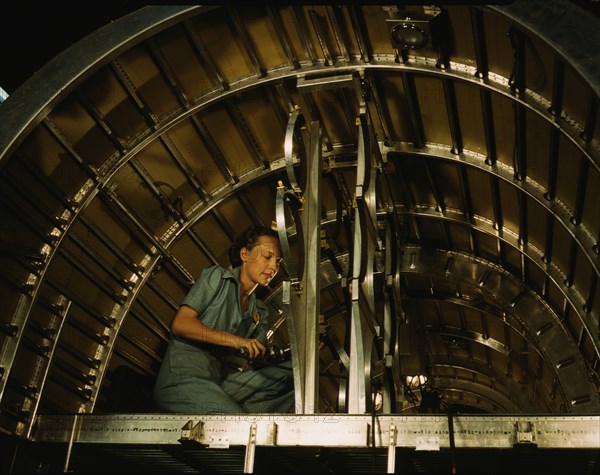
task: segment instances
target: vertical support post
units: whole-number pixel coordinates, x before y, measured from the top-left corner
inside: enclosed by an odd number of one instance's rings
[[[256,437],[257,427],[256,423],[252,423],[250,427],[249,436],[248,442],[246,450],[244,466],[244,473],[253,473],[254,467],[255,454],[256,444]]]
[[[305,234],[304,238],[306,246],[305,280],[303,284],[305,303],[304,307],[305,317],[305,356],[304,360],[305,370],[304,374],[305,380],[305,399],[304,413],[313,413],[318,412],[318,376],[319,372],[318,361],[319,326],[320,304],[320,283],[321,237],[320,229],[321,213],[321,148],[320,123],[315,121],[310,124],[310,136],[309,159],[307,170],[307,190],[302,218],[304,222],[303,229]]]
[[[67,473],[69,470],[70,461],[71,457],[72,449],[75,437],[75,433],[78,428],[79,416],[76,414],[74,417],[73,423],[69,440],[67,450],[63,472]]]
[[[389,429],[388,457],[387,473],[395,473],[395,454],[397,435],[397,430],[395,425],[391,422]]]
[[[318,409],[318,345],[319,335],[321,235],[320,231],[321,211],[321,136],[322,132],[318,120],[310,123],[310,130],[303,134],[306,147],[306,193],[301,199],[297,194],[302,191],[297,184],[294,192],[288,192],[282,184],[278,187],[276,207],[277,225],[284,259],[290,278],[282,283],[282,302],[286,315],[291,347],[295,388],[296,413],[315,413]],[[301,250],[300,257],[293,255],[288,244],[285,205],[293,203],[301,204],[301,208],[297,213],[293,214]],[[292,163],[292,139],[299,113],[296,109],[292,114],[286,138],[286,163],[289,164],[287,171],[291,183],[297,183],[294,175]],[[292,286],[296,291],[294,296]]]

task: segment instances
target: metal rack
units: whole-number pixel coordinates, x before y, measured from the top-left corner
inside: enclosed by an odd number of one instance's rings
[[[119,415],[99,415],[84,414],[63,416],[38,415],[33,441],[38,442],[67,444],[65,470],[70,466],[70,457],[80,446],[94,444],[101,445],[110,444],[116,448],[145,446],[170,451],[169,446],[194,445],[198,449],[234,449],[241,446],[244,454],[243,464],[234,469],[253,473],[258,447],[270,447],[290,453],[312,447],[346,449],[355,454],[366,449],[376,449],[379,459],[385,456],[387,473],[395,473],[396,450],[401,448],[432,453],[449,450],[534,448],[541,449],[579,449],[597,452],[600,448],[600,416],[508,415],[412,415],[284,414],[204,415],[127,414]]]

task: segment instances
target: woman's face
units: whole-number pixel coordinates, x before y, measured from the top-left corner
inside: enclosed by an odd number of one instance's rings
[[[245,264],[247,274],[254,283],[266,286],[276,274],[279,269],[281,254],[281,250],[279,242],[277,238],[270,236],[260,236],[256,245],[251,249],[243,248],[240,252],[242,260]]]

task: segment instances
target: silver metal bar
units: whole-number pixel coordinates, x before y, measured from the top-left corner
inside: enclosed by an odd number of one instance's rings
[[[305,54],[309,59],[313,66],[317,61],[316,52],[315,54],[314,48],[308,34],[303,11],[303,7],[299,5],[292,5],[290,11],[293,18],[293,22],[296,27],[296,30],[303,46]]]
[[[297,335],[294,310],[292,304],[292,285],[291,280],[284,280],[282,284],[282,300],[283,312],[285,313],[291,352],[293,367],[294,390],[295,398],[295,410],[297,414],[303,413],[304,403],[304,365],[301,359]]]
[[[299,268],[301,264],[299,261],[296,266],[297,260],[292,254],[288,236],[288,226],[286,222],[286,203],[289,203],[295,226],[297,231],[302,228],[302,225],[298,211],[300,200],[293,192],[286,190],[285,186],[281,183],[277,190],[276,201],[276,220],[278,233],[281,246],[283,260],[283,264],[290,280],[297,290],[301,292],[301,281],[303,272]],[[303,252],[301,258],[304,259]]]
[[[353,87],[353,74],[330,74],[325,76],[311,77],[301,76],[297,78],[297,83],[296,87],[299,92],[310,92],[318,90],[336,89],[344,87]]]
[[[362,61],[365,63],[370,63],[371,59],[365,38],[367,37],[363,24],[361,22],[363,17],[362,14],[357,13],[357,9],[362,7],[359,5],[345,5],[348,10],[353,30],[356,38]]]
[[[229,116],[244,142],[248,148],[253,159],[257,166],[267,169],[269,165],[268,161],[265,157],[252,131],[237,104],[232,98],[224,100]]]
[[[369,86],[369,90],[372,96],[371,101],[366,102],[369,110],[371,110],[369,106],[372,102],[376,112],[384,134],[383,142],[387,142],[392,137],[388,123],[389,121],[389,116],[387,112],[387,108],[384,108],[378,89],[376,82],[376,75],[368,70],[365,75],[368,80]],[[371,121],[373,120],[374,114],[370,113]]]
[[[230,445],[247,446],[251,426],[256,424],[256,446],[273,446],[273,440],[268,427],[277,424],[277,447],[305,446],[310,447],[368,447],[368,430],[372,415],[334,414],[284,414],[209,415],[169,414],[130,414],[108,415],[80,414],[76,415],[38,415],[36,422],[37,427],[32,440],[38,442],[67,442],[93,444],[181,444],[182,428],[189,423],[192,427],[200,425],[202,429],[194,439],[204,444],[217,434],[228,437]],[[538,448],[574,449],[579,448],[600,449],[600,415],[491,415],[454,415],[455,448],[501,448],[512,449],[517,441],[519,423],[535,424],[535,437]],[[379,414],[376,446],[389,449],[390,446],[412,448],[421,447],[428,441],[439,448],[449,448],[447,415],[383,415]],[[393,424],[396,441],[390,443],[390,429]]]
[[[338,5],[333,6],[331,5],[326,5],[326,9],[329,21],[331,26],[337,43],[339,47],[341,56],[341,60],[345,62],[350,62],[350,57],[343,36],[342,27],[338,17],[338,12],[341,7]]]
[[[463,151],[463,136],[461,126],[457,100],[455,87],[454,86],[454,82],[444,78],[442,82],[449,126],[452,143],[451,153],[458,155]]]
[[[190,183],[194,189],[200,196],[203,200],[207,201],[211,199],[211,194],[202,183],[192,168],[187,162],[167,132],[158,137],[162,143],[170,154],[173,159],[182,172],[185,177]]]
[[[253,45],[251,40],[239,14],[236,7],[228,7],[229,13],[229,17],[232,21],[237,35],[241,40],[248,58],[253,66],[257,76],[260,77],[265,77],[267,74],[267,70],[262,62],[256,49]]]
[[[194,278],[172,254],[163,244],[158,237],[154,235],[151,230],[147,229],[146,225],[140,221],[138,217],[134,215],[132,211],[125,205],[114,191],[106,188],[103,189],[110,203],[113,203],[136,228],[152,243],[162,256],[167,258],[169,263],[173,264],[173,268],[184,278],[187,283],[193,283]]]
[[[296,137],[296,141],[303,141],[299,130],[305,122],[299,108],[296,108],[290,113],[284,141],[284,154],[287,174],[292,190],[297,193],[302,193],[306,190],[302,190],[298,182],[294,169],[294,140]],[[301,142],[301,145],[304,150],[298,152],[302,158],[302,156],[306,157],[306,144]]]
[[[229,90],[229,83],[223,78],[209,51],[190,25],[188,20],[184,20],[183,25],[193,48],[201,63],[211,78],[219,87],[222,91]]]
[[[139,90],[134,84],[121,62],[115,58],[109,64],[110,69],[111,69],[121,85],[127,92],[129,97],[136,105],[138,109],[145,119],[148,125],[153,128],[157,127],[159,124],[159,118],[155,115]]]
[[[318,106],[311,92],[308,92],[303,95],[308,111],[308,114],[313,120],[318,121],[321,125],[322,132],[321,133],[323,141],[328,152],[332,152],[333,148],[332,142],[326,129],[323,124],[324,122],[322,119]]]
[[[78,417],[76,414],[73,419],[73,424],[71,429],[71,433],[69,438],[66,456],[64,465],[63,472],[67,473],[69,471],[69,467],[72,449],[75,438],[78,419]]]
[[[285,30],[283,29],[279,11],[277,6],[266,5],[267,12],[275,30],[278,39],[284,51],[290,65],[294,69],[299,69],[301,66],[292,48],[291,48],[289,40]]]
[[[225,178],[230,184],[234,184],[238,182],[239,178],[235,176],[217,144],[205,125],[197,115],[191,115],[190,120],[197,131],[201,139],[206,146],[212,159]]]
[[[257,424],[254,423],[250,425],[248,441],[246,447],[245,457],[244,464],[244,473],[253,473],[254,469],[255,452],[256,448],[257,430]]]
[[[304,310],[305,358],[304,413],[318,413],[318,398],[319,394],[318,377],[319,370],[318,347],[319,330],[318,325],[318,316],[320,312],[320,269],[321,253],[320,238],[322,178],[321,159],[321,145],[320,126],[319,122],[311,122],[310,127],[310,144],[308,161],[307,194],[305,198],[302,216],[304,236],[300,237],[304,240],[306,250],[306,271],[303,286],[304,290],[301,301]]]
[[[338,88],[335,92],[337,98],[339,103],[342,108],[347,124],[352,136],[354,145],[358,144],[358,140],[355,126],[356,124],[356,113],[351,109],[346,93],[344,89]]]
[[[387,460],[387,473],[395,473],[395,451],[397,440],[397,431],[396,426],[392,423],[390,423],[388,431],[389,431],[388,457]]]
[[[357,207],[361,207],[361,217],[363,220],[373,244],[379,251],[382,246],[381,240],[378,233],[377,220],[373,212],[375,209],[374,195],[375,179],[377,171],[372,160],[369,136],[369,131],[366,123],[367,117],[362,113],[358,125],[358,145],[357,178],[356,195]]]
[[[162,74],[170,88],[178,99],[179,103],[187,109],[191,107],[190,100],[181,84],[177,75],[168,62],[158,47],[154,38],[152,36],[146,40],[146,44],[147,44],[152,57],[157,64]]]
[[[324,36],[321,24],[321,16],[313,9],[315,8],[310,8],[308,12],[311,20],[314,31],[319,43],[324,56],[326,66],[333,66],[335,63],[330,52]]]

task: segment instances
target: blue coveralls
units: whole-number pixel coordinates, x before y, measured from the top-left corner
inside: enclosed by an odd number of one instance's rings
[[[154,386],[154,401],[161,410],[180,413],[210,414],[221,413],[233,414],[240,413],[287,413],[291,407],[294,399],[293,378],[290,361],[278,366],[264,366],[226,374],[221,356],[230,349],[190,341],[172,334]],[[229,270],[219,266],[205,268],[182,303],[196,310],[201,321],[207,326],[246,338],[255,338],[267,345],[266,333],[268,329],[268,308],[252,293],[246,311],[242,316],[240,300],[239,278],[240,266]]]

